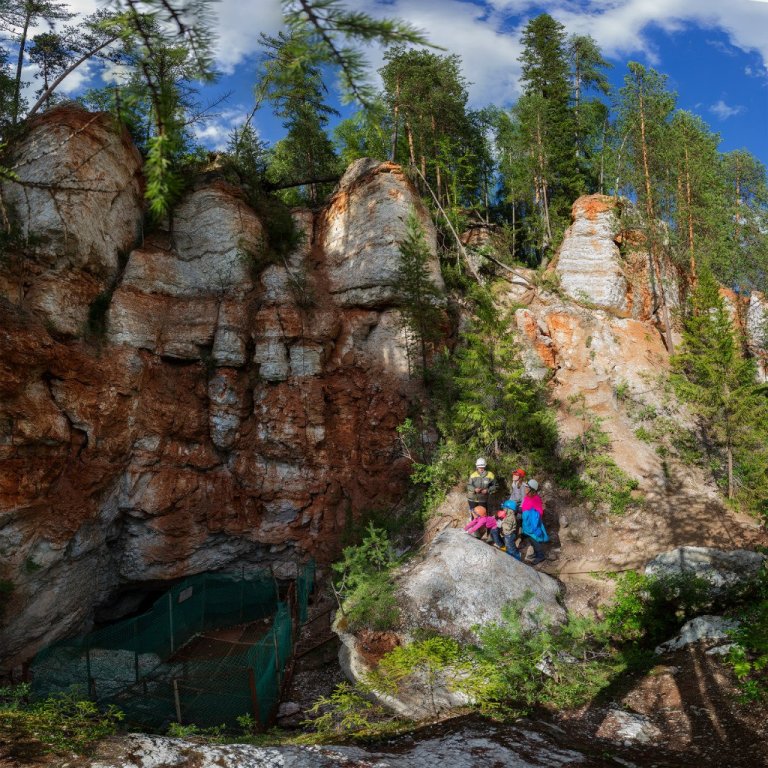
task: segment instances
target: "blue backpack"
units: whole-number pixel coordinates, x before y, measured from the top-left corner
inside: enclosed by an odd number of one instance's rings
[[[544,526],[542,516],[534,509],[529,509],[522,512],[522,534],[538,542],[548,542],[549,538]]]

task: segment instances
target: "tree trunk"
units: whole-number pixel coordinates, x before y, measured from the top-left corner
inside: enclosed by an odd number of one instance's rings
[[[733,468],[733,450],[729,439],[726,450],[727,450],[727,460],[728,482],[728,497],[731,501],[735,496]]]
[[[40,96],[27,115],[28,118],[35,114],[38,110],[48,99],[62,81],[83,63],[98,53],[103,49],[113,42],[117,40],[119,36],[114,36],[89,51],[62,72],[44,92]]]
[[[18,122],[18,116],[20,104],[20,94],[21,80],[23,65],[23,60],[26,44],[26,40],[31,19],[31,11],[27,5],[23,28],[19,44],[19,48],[15,78],[12,121],[14,125]]]
[[[688,226],[689,257],[690,267],[690,283],[692,287],[696,287],[697,276],[697,272],[695,256],[693,219],[692,206],[692,196],[688,148],[686,145],[684,152],[685,156],[685,177]]]
[[[396,83],[393,122],[392,140],[390,162],[396,162],[396,155],[398,138],[399,120],[399,107],[400,85],[399,77]]]
[[[410,124],[410,122],[406,120],[405,125],[409,150],[409,157],[411,166],[416,164],[414,143],[413,134]]]
[[[641,150],[646,198],[646,214],[648,227],[651,234],[650,255],[653,270],[656,274],[662,318],[664,325],[664,332],[667,349],[670,354],[674,354],[674,346],[672,338],[671,324],[661,274],[658,250],[655,234],[655,228],[656,224],[650,173],[643,98],[640,92],[639,99],[639,110],[641,141]]]
[[[545,161],[541,131],[541,117],[537,114],[537,150],[538,158],[540,191],[544,216],[546,241],[542,243],[542,249],[546,248],[551,244],[553,239],[548,207],[548,193],[547,182],[545,172]]]

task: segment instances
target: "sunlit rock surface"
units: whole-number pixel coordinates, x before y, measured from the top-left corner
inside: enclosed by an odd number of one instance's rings
[[[421,386],[410,374],[402,325],[391,281],[411,208],[426,222],[428,217],[412,186],[396,166],[362,161],[343,181],[326,210],[295,212],[298,241],[294,251],[276,259],[265,257],[262,223],[236,188],[216,179],[194,185],[174,211],[171,229],[159,228],[131,251],[141,213],[137,151],[118,134],[110,133],[105,117],[64,110],[59,126],[53,110],[31,135],[34,146],[21,153],[48,152],[49,171],[59,164],[77,179],[69,152],[79,140],[84,153],[105,145],[91,176],[115,189],[106,208],[102,191],[67,193],[65,206],[19,206],[22,229],[45,234],[44,263],[24,278],[28,295],[39,289],[49,298],[48,275],[65,287],[89,285],[76,328],[53,304],[16,303],[13,266],[0,266],[0,287],[10,287],[0,307],[0,577],[15,584],[0,638],[0,668],[13,666],[64,634],[87,628],[94,609],[121,588],[160,582],[207,570],[263,566],[289,577],[308,556],[326,562],[339,552],[343,532],[363,511],[392,505],[407,488],[409,466],[398,451],[397,432]],[[80,322],[105,281],[115,283],[99,308],[104,332],[83,336]]]

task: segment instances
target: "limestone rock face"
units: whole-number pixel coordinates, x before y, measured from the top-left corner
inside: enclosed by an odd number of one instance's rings
[[[263,225],[238,190],[219,180],[197,186],[177,205],[171,231],[158,230],[130,252],[120,272],[115,250],[130,244],[137,218],[139,183],[131,174],[101,174],[114,187],[116,175],[125,188],[105,215],[102,193],[78,192],[61,216],[92,218],[66,256],[55,249],[53,215],[20,211],[22,228],[45,231],[47,270],[77,298],[102,290],[103,280],[117,280],[106,314],[106,333],[99,340],[50,335],[51,315],[59,307],[46,289],[39,304],[0,300],[0,577],[15,585],[0,635],[2,669],[14,666],[63,634],[86,630],[94,612],[118,594],[202,571],[270,566],[283,579],[296,575],[298,564],[313,555],[321,564],[337,556],[343,530],[365,509],[388,507],[407,489],[409,464],[398,455],[396,430],[421,386],[409,376],[404,336],[388,280],[410,207],[417,204],[413,189],[396,166],[361,163],[325,211],[294,214],[302,242],[286,258],[264,265]],[[103,160],[136,173],[136,150],[108,132],[101,118],[77,112],[81,134],[65,122],[60,127],[50,112],[42,126],[54,136],[69,136],[68,148],[95,125],[108,143]],[[2,266],[0,286],[12,285],[13,274]],[[76,223],[67,219],[56,238]]]
[[[627,292],[627,281],[622,270],[619,248],[614,240],[618,229],[618,218],[612,197],[593,195],[577,199],[572,211],[573,223],[566,233],[559,254],[557,269],[561,286],[566,294],[578,300],[582,300],[625,317],[629,311]]]
[[[57,332],[72,336],[82,335],[87,321],[89,305],[117,276],[121,254],[127,253],[139,237],[142,217],[141,157],[106,113],[92,114],[71,106],[48,111],[32,123],[28,134],[16,149],[11,167],[18,176],[18,181],[3,181],[2,188],[4,204],[18,223],[23,238],[29,242],[22,253],[11,254],[10,267],[0,279],[0,295],[33,310],[45,318]]]
[[[395,302],[394,279],[400,260],[399,247],[409,213],[413,208],[425,233],[428,244],[434,250],[436,242],[436,231],[426,210],[399,166],[363,158],[352,164],[342,178],[338,190],[331,200],[327,210],[322,247],[328,258],[329,289],[340,305],[372,308],[390,305]],[[443,285],[438,263],[434,259],[430,271],[433,282],[439,287]]]
[[[754,291],[750,293],[746,316],[746,334],[750,350],[756,360],[758,367],[758,375],[763,382],[768,381],[768,301],[762,292]]]
[[[576,301],[588,306],[604,310],[614,316],[646,320],[651,318],[660,302],[662,290],[669,310],[679,306],[680,300],[674,268],[663,258],[655,268],[648,252],[644,234],[630,228],[621,209],[628,204],[605,195],[589,195],[577,199],[572,208],[572,224],[565,234],[557,258],[555,269],[563,292]]]
[[[705,641],[716,645],[720,645],[729,638],[729,632],[737,628],[740,623],[736,620],[726,618],[722,616],[714,616],[707,615],[694,618],[684,624],[677,636],[659,645],[655,650],[656,654],[661,654],[678,650],[695,643]]]

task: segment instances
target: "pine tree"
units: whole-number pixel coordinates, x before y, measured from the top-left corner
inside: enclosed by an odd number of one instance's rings
[[[430,348],[439,340],[443,316],[439,307],[441,296],[432,279],[429,268],[429,263],[432,256],[419,220],[415,212],[411,210],[407,222],[406,238],[398,245],[401,256],[400,263],[395,279],[395,289],[398,295],[406,333],[410,342],[408,346],[410,351],[415,346],[418,350],[422,376],[426,376]]]
[[[320,185],[321,180],[338,175],[340,169],[332,143],[325,131],[330,116],[339,114],[325,102],[326,89],[320,68],[308,51],[308,40],[305,32],[295,30],[288,34],[281,33],[276,37],[261,37],[268,56],[262,67],[263,73],[256,100],[267,99],[272,103],[275,115],[281,118],[287,131],[286,137],[275,145],[269,158],[267,177],[277,186],[301,183],[305,191],[306,200],[313,205],[317,204],[328,187]]]
[[[47,23],[50,27],[57,21],[66,20],[74,16],[66,4],[52,0],[6,0],[0,7],[0,27],[11,33],[18,50],[15,72],[13,100],[11,111],[11,122],[15,124],[20,119],[24,102],[21,92],[21,82],[24,59],[27,53],[28,35],[30,30],[42,23]]]
[[[730,246],[728,241],[729,229],[725,180],[718,150],[719,136],[711,133],[702,119],[686,111],[678,110],[670,123],[670,165],[675,175],[673,217],[680,255],[678,263],[689,284],[696,284],[697,261],[714,270],[723,260]]]
[[[675,95],[666,89],[666,77],[635,62],[629,62],[625,84],[620,93],[617,128],[621,140],[620,151],[624,149],[624,166],[627,172],[627,186],[636,194],[639,206],[644,215],[653,276],[656,308],[661,314],[665,342],[669,351],[674,351],[670,316],[663,283],[660,262],[661,243],[658,234],[658,225],[663,209],[662,203],[668,191],[669,148],[671,144],[669,122],[675,103]]]
[[[763,387],[757,383],[755,361],[744,356],[730,316],[716,282],[708,269],[701,268],[695,290],[691,293],[689,313],[684,323],[683,344],[678,355],[673,358],[674,380],[678,391],[690,405],[709,441],[722,452],[729,500],[735,498],[737,491],[736,478],[740,471],[753,482],[746,485],[742,476],[742,487],[750,502],[768,499],[766,486],[768,422],[768,401]]]
[[[475,289],[475,314],[463,330],[452,360],[452,399],[443,432],[451,436],[457,445],[466,446],[471,452],[488,453],[498,456],[503,452],[531,453],[538,450],[547,456],[555,450],[556,433],[541,387],[526,374],[513,328],[513,314],[500,312],[483,289]]]
[[[730,248],[715,267],[718,277],[729,285],[744,290],[756,289],[768,292],[768,183],[765,166],[746,150],[737,150],[725,154],[722,159],[722,166],[726,188],[726,210],[732,225]]]
[[[390,126],[388,110],[382,98],[374,98],[366,108],[360,110],[351,117],[340,122],[334,130],[334,138],[339,149],[340,159],[345,167],[361,157],[369,157],[383,161],[389,157]]]
[[[390,158],[414,169],[420,189],[427,194],[429,186],[441,207],[450,209],[454,214],[459,206],[469,202],[477,188],[477,177],[466,171],[476,166],[477,131],[467,110],[468,91],[458,55],[443,56],[424,50],[407,49],[398,45],[385,54],[386,64],[380,71],[384,85],[384,98],[390,110]]]

